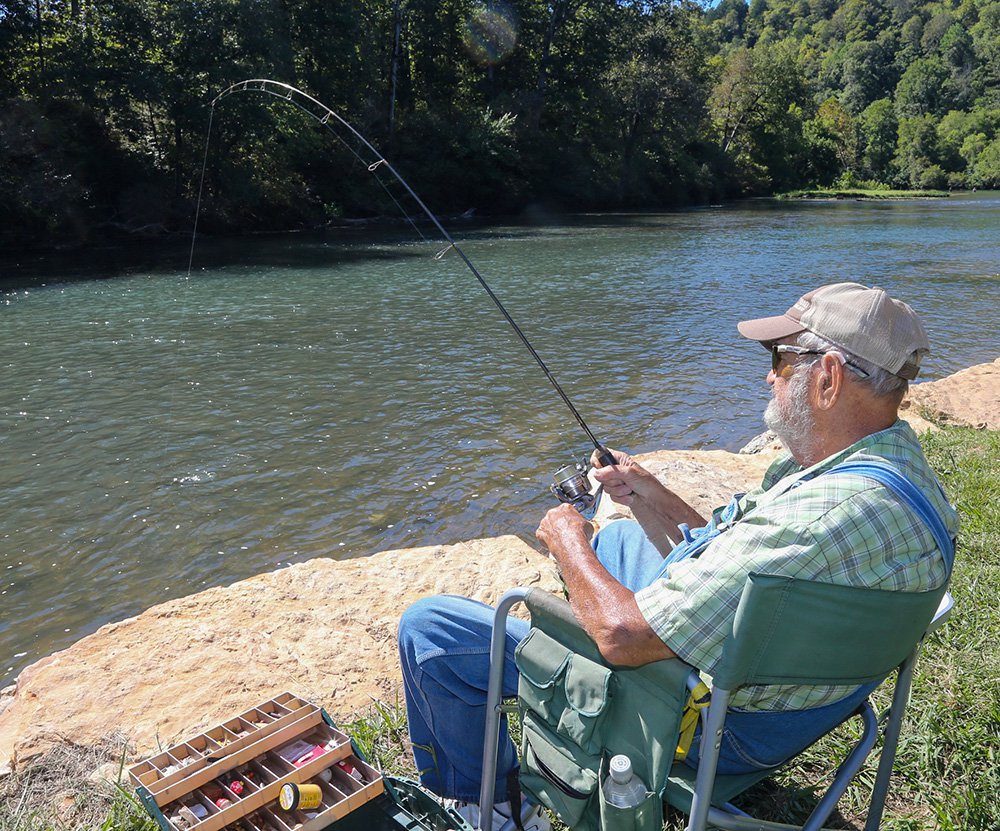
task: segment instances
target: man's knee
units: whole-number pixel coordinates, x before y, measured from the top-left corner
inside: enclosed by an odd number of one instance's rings
[[[400,618],[398,626],[398,632],[400,643],[411,637],[413,633],[427,630],[431,623],[439,615],[437,597],[428,597],[418,600],[405,609]]]
[[[612,549],[618,549],[638,544],[645,539],[645,534],[638,522],[634,520],[619,519],[609,523],[602,528],[596,536],[594,542],[596,549],[600,552],[601,548]]]
[[[420,657],[432,644],[434,634],[441,627],[442,607],[439,597],[433,596],[418,600],[405,609],[399,620],[397,635],[399,650],[404,662],[416,663]]]
[[[401,654],[418,662],[429,656],[455,650],[474,649],[484,643],[488,650],[492,619],[492,609],[479,602],[471,599],[449,595],[438,595],[417,600],[402,613],[398,628],[398,641]]]
[[[659,574],[664,562],[661,554],[647,537],[639,523],[633,520],[616,520],[601,529],[594,541],[595,549],[599,561],[617,581],[634,592],[646,587]]]

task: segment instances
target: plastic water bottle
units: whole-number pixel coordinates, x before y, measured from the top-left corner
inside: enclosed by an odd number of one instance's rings
[[[632,771],[631,761],[628,756],[620,754],[612,757],[609,763],[609,774],[603,785],[603,790],[606,802],[611,805],[622,808],[629,808],[636,807],[646,798],[647,792],[645,785]]]

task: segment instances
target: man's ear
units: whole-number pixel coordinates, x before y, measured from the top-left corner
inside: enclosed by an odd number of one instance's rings
[[[843,390],[845,366],[834,356],[826,353],[822,358],[819,365],[819,371],[816,375],[816,385],[817,405],[821,410],[831,410],[841,396]]]

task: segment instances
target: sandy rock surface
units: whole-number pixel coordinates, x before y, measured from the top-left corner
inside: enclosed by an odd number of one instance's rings
[[[418,598],[439,593],[456,593],[492,603],[510,586],[537,586],[557,592],[559,587],[553,562],[513,535],[452,545],[383,552],[368,558],[340,561],[317,559],[156,606],[135,617],[107,625],[70,647],[31,665],[17,679],[16,692],[0,697],[0,769],[66,740],[88,745],[119,729],[130,736],[142,756],[219,722],[287,689],[323,706],[338,720],[362,711],[376,698],[394,702],[399,680],[395,633],[401,611]]]
[[[908,398],[904,403],[902,414],[909,419],[912,410],[924,411],[932,417],[945,423],[994,430],[1000,429],[1000,357],[992,363],[977,365],[940,380],[912,385]]]

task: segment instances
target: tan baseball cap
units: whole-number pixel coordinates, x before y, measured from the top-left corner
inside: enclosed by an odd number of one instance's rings
[[[741,335],[769,347],[770,343],[805,331],[809,331],[901,378],[912,381],[918,374],[920,357],[930,351],[928,338],[919,317],[910,306],[889,296],[883,289],[854,283],[839,283],[824,286],[805,294],[783,315],[740,322],[737,328]],[[912,353],[917,353],[916,360],[911,360]]]

